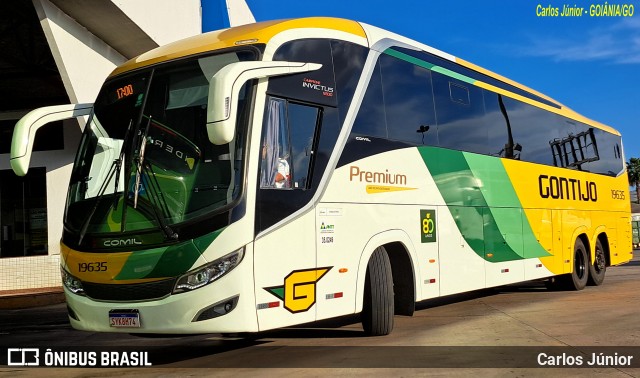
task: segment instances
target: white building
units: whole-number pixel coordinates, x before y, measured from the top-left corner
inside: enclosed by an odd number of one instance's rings
[[[71,120],[49,125],[39,131],[28,175],[22,178],[14,175],[9,165],[9,152],[13,127],[18,119],[32,109],[43,106],[71,103],[93,102],[103,81],[116,66],[152,48],[201,33],[203,29],[203,15],[207,18],[207,31],[255,21],[244,0],[12,0],[0,2],[0,291],[52,287],[60,286],[59,259],[63,214],[70,171],[83,126],[83,121]]]

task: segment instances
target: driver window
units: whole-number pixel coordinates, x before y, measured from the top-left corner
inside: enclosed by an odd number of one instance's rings
[[[261,164],[260,187],[264,189],[308,189],[311,181],[311,170],[315,145],[314,143],[319,112],[319,108],[289,102],[283,99],[270,97],[267,102],[261,145]]]

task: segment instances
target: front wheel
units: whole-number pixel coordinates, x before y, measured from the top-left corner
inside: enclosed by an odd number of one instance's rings
[[[602,284],[605,278],[606,268],[606,260],[605,253],[600,240],[596,241],[594,261],[589,265],[589,279],[588,283],[591,285],[598,286]]]
[[[363,328],[367,335],[374,336],[380,336],[389,334],[393,330],[394,316],[394,298],[392,273],[390,261],[387,253],[384,247],[377,247],[369,260],[366,274],[365,283],[363,310],[361,316]]]

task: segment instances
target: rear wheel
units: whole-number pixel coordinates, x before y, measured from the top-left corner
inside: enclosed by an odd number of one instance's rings
[[[378,247],[374,252],[369,261],[365,280],[365,284],[363,309],[361,317],[363,328],[368,335],[373,336],[380,336],[389,334],[393,330],[394,314],[394,298],[392,272],[389,257],[384,247]]]
[[[573,265],[573,269],[572,273],[566,274],[560,277],[559,276],[562,286],[565,290],[576,290],[576,291],[584,289],[587,283],[589,274],[589,261],[585,246],[581,239],[579,237],[575,242],[574,248]]]
[[[600,240],[596,241],[594,261],[589,265],[589,279],[588,283],[591,285],[598,286],[602,284],[605,278],[606,268],[606,260],[605,253]]]

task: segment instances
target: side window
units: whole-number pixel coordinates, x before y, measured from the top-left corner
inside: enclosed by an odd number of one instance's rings
[[[432,72],[438,130],[438,139],[441,147],[486,154],[493,152],[488,150],[488,133],[486,123],[482,89],[475,86],[436,72]]]
[[[319,118],[319,108],[293,103],[289,103],[288,110],[288,115],[290,132],[291,162],[293,165],[292,187],[298,189],[306,189],[310,187],[312,170],[312,161],[315,151],[315,146],[314,142]]]
[[[565,131],[561,132],[562,127],[569,130],[570,126],[559,116],[536,107],[507,97],[503,97],[503,101],[508,114],[512,130],[513,140],[520,145],[520,160],[554,166],[554,154],[550,147],[554,141],[561,140],[569,134]]]
[[[332,40],[331,45],[336,86],[336,92],[338,107],[344,111],[340,112],[341,121],[343,122],[361,76],[366,59],[369,51],[368,48],[348,42]]]
[[[624,169],[625,163],[622,158],[622,149],[620,136],[609,133],[599,129],[595,129],[583,124],[579,124],[579,128],[583,130],[588,129],[593,139],[591,150],[587,153],[594,154],[596,158],[582,165],[582,170],[612,176],[617,176]]]
[[[426,69],[382,53],[375,68],[353,127],[353,132],[358,134],[407,142],[416,145],[437,145],[437,136],[432,87],[430,71]]]
[[[375,137],[384,138],[388,138],[387,129],[380,71],[380,62],[378,61],[375,66],[368,86],[363,99],[353,126],[352,131],[354,133]]]
[[[431,75],[430,71],[424,68],[385,54],[381,54],[380,61],[385,110],[389,139],[407,142],[417,145],[437,145],[437,135]]]
[[[269,82],[269,95],[280,96],[330,106],[337,106],[336,86],[333,68],[331,42],[327,39],[304,39],[286,43],[275,52],[273,60],[281,60],[299,62],[321,63],[322,67],[318,70],[297,74],[279,76],[271,78]]]
[[[485,124],[487,128],[487,149],[489,155],[507,158],[519,159],[519,154],[522,147],[514,141],[511,129],[511,125],[508,119],[502,100],[502,96],[490,91],[483,90],[483,94],[485,107]]]
[[[563,117],[559,117],[564,121],[563,124],[559,124],[559,129],[560,137],[554,140],[549,142],[553,156],[553,161],[555,166],[583,170],[584,164],[598,159],[596,147],[594,143],[593,133],[593,129],[589,129],[579,130],[575,122]]]
[[[267,102],[265,118],[263,129],[261,147],[261,160],[260,189],[306,189],[310,187],[316,136],[318,127],[319,108],[290,102],[280,98],[270,97]]]

